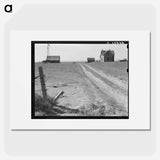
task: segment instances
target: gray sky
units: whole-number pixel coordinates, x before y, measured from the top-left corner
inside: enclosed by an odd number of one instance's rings
[[[87,57],[95,57],[96,60],[99,60],[101,50],[103,49],[106,50],[110,50],[108,49],[114,50],[115,54],[115,60],[119,60],[122,59],[127,58],[127,45],[125,44],[50,44],[50,49],[49,47],[50,55],[60,55],[61,59],[61,61],[86,61],[87,59]],[[46,60],[47,52],[47,44],[36,44],[35,47],[35,61],[37,62],[41,61]]]

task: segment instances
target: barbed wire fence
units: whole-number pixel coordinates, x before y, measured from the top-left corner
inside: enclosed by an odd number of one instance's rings
[[[42,92],[43,99],[44,98],[46,100],[48,100],[53,104],[57,101],[60,96],[63,95],[64,91],[59,91],[59,93],[54,97],[50,99],[47,93],[46,81],[50,80],[49,79],[49,76],[46,80],[45,76],[46,78],[45,74],[44,76],[43,67],[41,66],[38,67],[39,75],[35,76],[34,79],[35,80],[40,79],[41,89],[38,90]],[[52,86],[47,86],[50,87]]]

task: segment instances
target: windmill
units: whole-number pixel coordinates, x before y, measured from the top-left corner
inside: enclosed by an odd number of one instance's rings
[[[47,57],[45,62],[48,63],[46,62],[53,63],[60,63],[60,56],[52,55],[50,55],[50,45],[48,42],[47,47]]]
[[[49,52],[50,44],[47,44],[47,57],[50,56],[50,50]]]

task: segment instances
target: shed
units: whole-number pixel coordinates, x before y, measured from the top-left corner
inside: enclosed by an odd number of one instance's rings
[[[87,60],[87,62],[95,62],[95,58],[91,57],[88,57]]]
[[[126,58],[124,59],[118,60],[121,62],[127,62],[127,59]]]
[[[47,56],[46,62],[55,63],[60,63],[60,56]]]

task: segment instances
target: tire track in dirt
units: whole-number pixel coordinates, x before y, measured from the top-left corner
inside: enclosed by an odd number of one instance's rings
[[[94,72],[96,73],[107,80],[111,82],[115,85],[116,85],[120,88],[125,91],[127,91],[127,87],[128,87],[126,82],[119,79],[108,74],[102,73],[104,72],[98,69],[96,69],[88,65],[84,64],[84,65]]]
[[[107,99],[103,92],[100,89],[99,91],[99,87],[92,82],[84,72],[80,65],[78,64],[76,65],[78,65],[80,70],[79,71],[81,75],[82,79],[83,77],[84,83],[81,85],[84,87],[84,91],[89,98],[90,102],[90,104],[95,104],[95,105],[99,104],[104,105],[107,107],[110,107],[110,104],[108,104],[106,99]]]
[[[99,78],[89,71],[88,70],[86,65],[84,64],[79,64],[83,71],[86,75],[100,90],[108,97],[109,101],[113,103],[115,105],[113,106],[121,107],[123,108],[124,106],[127,111],[127,96],[123,94],[122,94],[118,91],[116,90],[106,83]]]

